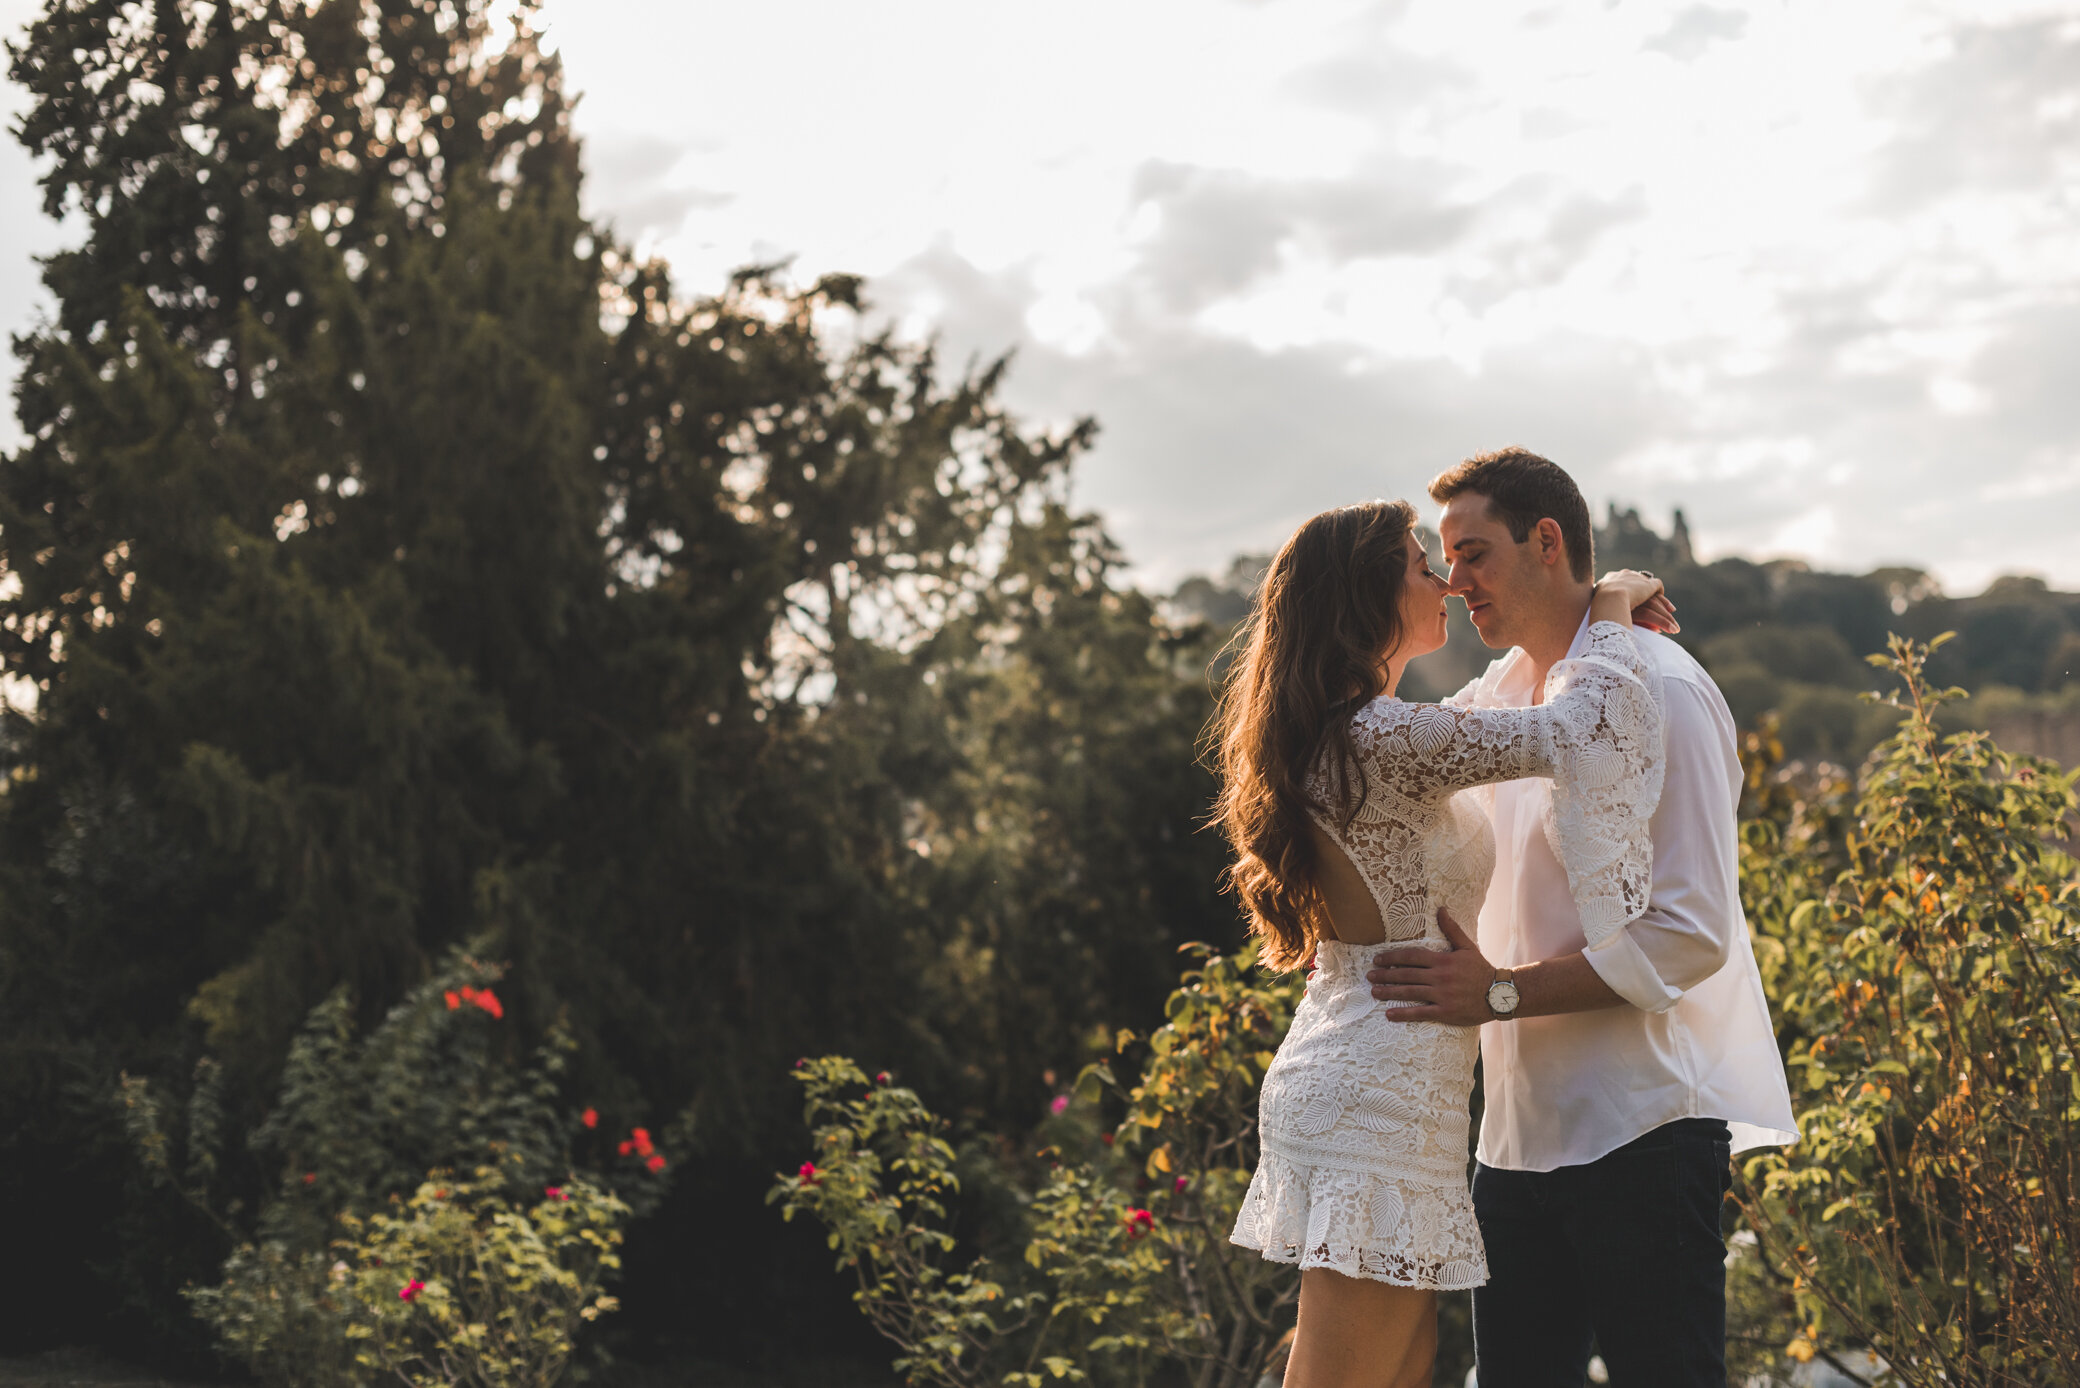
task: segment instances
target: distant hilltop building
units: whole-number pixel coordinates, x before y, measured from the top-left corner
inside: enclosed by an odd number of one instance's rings
[[[1671,533],[1665,537],[1657,533],[1642,520],[1636,508],[1619,509],[1614,503],[1609,506],[1606,521],[1595,534],[1597,568],[1603,572],[1624,567],[1657,572],[1691,567],[1696,564],[1690,533],[1682,509],[1675,509]]]

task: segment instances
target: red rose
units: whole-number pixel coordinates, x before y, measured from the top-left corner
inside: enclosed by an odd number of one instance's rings
[[[661,1154],[652,1154],[645,1164],[651,1172],[661,1172],[667,1165],[666,1158]]]
[[[599,1116],[596,1108],[588,1107],[581,1113],[581,1124],[588,1129],[596,1129],[599,1121]]]

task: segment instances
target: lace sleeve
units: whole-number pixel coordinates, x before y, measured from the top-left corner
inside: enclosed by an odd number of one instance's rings
[[[1588,946],[1593,949],[1647,909],[1653,856],[1648,827],[1660,797],[1665,763],[1664,702],[1659,675],[1627,628],[1614,623],[1596,623],[1583,656],[1559,663],[1548,675],[1543,707],[1550,715],[1543,728],[1554,786],[1545,826],[1550,845],[1567,872]]]
[[[1472,786],[1546,773],[1548,740],[1540,735],[1534,710],[1476,708],[1400,701],[1384,696],[1357,712],[1351,723],[1353,745],[1368,783],[1385,786],[1402,796],[1422,800]]]

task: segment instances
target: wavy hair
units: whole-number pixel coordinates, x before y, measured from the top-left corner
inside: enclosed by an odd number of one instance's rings
[[[1405,502],[1373,501],[1322,512],[1304,523],[1277,553],[1263,577],[1209,729],[1208,743],[1222,785],[1214,813],[1236,856],[1223,877],[1248,916],[1263,961],[1272,968],[1290,969],[1305,961],[1319,934],[1322,901],[1317,882],[1317,852],[1308,830],[1310,810],[1335,815],[1346,827],[1363,806],[1369,789],[1350,737],[1349,716],[1385,690],[1384,656],[1402,640],[1401,600],[1408,560],[1405,541],[1416,525],[1416,512]],[[1314,769],[1321,766],[1334,803],[1323,804],[1307,788]]]

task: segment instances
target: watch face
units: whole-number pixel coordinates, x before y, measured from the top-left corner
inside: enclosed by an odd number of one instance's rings
[[[1491,984],[1487,993],[1487,1001],[1492,1011],[1499,1015],[1508,1015],[1514,1012],[1519,1004],[1519,994],[1515,984],[1507,981],[1498,981]]]

